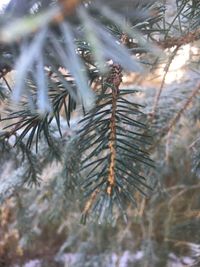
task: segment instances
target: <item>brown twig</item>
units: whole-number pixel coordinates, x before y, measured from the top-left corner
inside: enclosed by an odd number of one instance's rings
[[[179,47],[183,45],[185,45],[191,43],[200,39],[200,28],[199,28],[194,31],[187,32],[185,35],[178,37],[170,37],[164,40],[160,41],[156,41],[156,44],[163,49],[166,49],[174,47],[174,46]]]
[[[107,192],[110,196],[112,194],[112,190],[115,184],[115,173],[116,153],[116,118],[117,100],[119,92],[119,86],[122,80],[122,76],[121,72],[122,70],[119,64],[113,64],[111,74],[107,81],[108,83],[112,84],[112,112],[110,122],[110,140],[109,144],[110,154],[110,164],[109,168],[108,183]]]
[[[163,132],[167,132],[168,133],[174,126],[178,121],[183,113],[188,107],[191,103],[194,97],[199,93],[200,89],[200,82],[195,89],[193,91],[190,96],[187,100],[183,106],[171,121],[167,127],[163,129]]]
[[[162,80],[161,83],[160,87],[155,97],[155,99],[153,109],[151,116],[151,117],[152,122],[155,116],[156,111],[160,97],[165,84],[166,77],[168,73],[170,67],[179,49],[179,46],[177,46],[172,53],[165,67],[165,72]]]
[[[168,126],[162,129],[161,128],[161,133],[160,137],[157,141],[157,142],[153,144],[154,145],[150,147],[149,151],[152,151],[161,141],[166,134],[172,130],[172,129],[176,124],[185,110],[186,110],[193,100],[194,97],[199,93],[200,89],[200,82],[195,89],[193,91],[183,106],[170,122]]]
[[[168,205],[170,205],[168,206],[172,205],[175,200],[184,194],[191,190],[197,190],[195,189],[199,190],[200,186],[200,184],[194,184],[196,185],[188,186],[185,187],[179,192],[170,200]]]

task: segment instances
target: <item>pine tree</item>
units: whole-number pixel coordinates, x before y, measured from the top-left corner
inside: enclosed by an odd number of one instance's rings
[[[81,221],[85,223],[88,216],[99,222],[107,221],[111,222],[120,215],[127,221],[126,209],[130,202],[135,207],[139,199],[138,193],[148,198],[158,181],[153,177],[152,170],[156,164],[151,158],[151,153],[155,151],[158,144],[170,131],[182,114],[199,92],[200,84],[188,95],[183,107],[177,111],[171,108],[167,114],[158,113],[160,97],[171,62],[183,45],[199,40],[200,33],[199,29],[200,9],[199,1],[180,0],[176,2],[176,13],[171,23],[167,20],[165,12],[165,1],[146,1],[128,0],[124,1],[112,0],[102,1],[54,0],[37,1],[11,0],[2,12],[0,36],[0,77],[3,82],[0,89],[1,105],[1,133],[0,137],[1,161],[3,167],[10,156],[15,163],[16,170],[13,176],[3,179],[0,186],[0,201],[16,195],[29,185],[44,183],[41,178],[49,164],[57,164],[59,171],[49,179],[45,198],[51,197],[54,204],[52,208],[53,217],[64,209],[70,193],[77,195],[82,213]],[[126,88],[121,87],[123,76],[130,72],[138,73],[153,72],[165,59],[166,52],[167,58],[162,85],[151,103],[147,103],[147,109],[138,102],[138,87]],[[14,85],[10,85],[6,77],[10,71],[14,72]],[[199,156],[197,156],[195,168],[199,168]],[[168,114],[174,113],[172,120]]]

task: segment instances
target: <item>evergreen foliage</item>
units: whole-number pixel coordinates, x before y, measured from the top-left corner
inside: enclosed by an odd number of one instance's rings
[[[154,164],[150,157],[157,144],[172,128],[199,91],[199,83],[186,100],[185,104],[166,125],[166,115],[175,114],[171,108],[167,114],[160,113],[160,118],[156,118],[159,101],[170,65],[181,46],[198,40],[200,35],[199,27],[200,9],[198,1],[180,0],[176,2],[177,11],[171,23],[165,17],[165,1],[147,1],[127,0],[122,2],[117,0],[97,1],[50,0],[40,1],[11,0],[2,12],[0,35],[0,76],[5,85],[0,87],[0,99],[2,103],[0,146],[3,163],[10,152],[13,156],[17,167],[14,177],[2,180],[0,188],[0,198],[2,202],[7,198],[15,194],[26,185],[42,183],[41,174],[50,163],[60,164],[60,175],[56,174],[50,182],[57,200],[61,201],[71,192],[77,191],[80,199],[84,198],[84,205],[80,204],[82,211],[82,222],[85,222],[89,214],[101,223],[105,219],[110,222],[121,213],[126,220],[126,209],[129,202],[137,206],[138,192],[145,196],[150,194],[157,181],[149,174]],[[156,69],[165,59],[163,49],[168,49],[169,53],[162,84],[154,100],[154,106],[146,106],[153,109],[147,111],[136,101],[132,101],[137,95],[137,88],[124,88],[120,86],[125,72],[143,72]],[[13,87],[6,79],[7,72],[15,71]],[[198,155],[194,169],[198,171],[200,159]],[[79,121],[77,125],[73,126],[75,114]],[[155,141],[152,140],[151,135],[156,135]],[[162,131],[157,131],[161,123]]]

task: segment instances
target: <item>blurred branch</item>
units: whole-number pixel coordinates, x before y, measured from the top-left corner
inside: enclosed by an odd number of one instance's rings
[[[151,122],[154,118],[156,113],[156,111],[160,97],[165,84],[165,80],[168,73],[170,67],[179,49],[179,45],[178,47],[177,45],[171,54],[167,63],[165,66],[164,71],[164,75],[162,80],[161,83],[160,87],[155,97],[154,103],[153,110],[151,114]]]
[[[196,190],[197,188],[197,191],[200,187],[200,184],[196,184],[191,186],[187,185],[182,187],[184,188],[173,197],[171,198],[168,204],[169,206],[172,205],[175,200],[184,194],[191,190]],[[179,189],[179,186],[175,186],[174,188],[173,186],[173,190],[175,190]],[[170,190],[171,192],[170,187],[168,191]]]
[[[180,47],[187,44],[192,43],[199,40],[200,38],[200,28],[190,31],[183,35],[178,37],[168,37],[168,38],[164,40],[156,41],[156,44],[163,49],[166,49],[174,47],[174,46],[179,47]]]
[[[34,14],[27,15],[20,18],[16,18],[12,21],[11,22],[6,24],[0,31],[0,43],[10,43],[15,41],[19,41],[22,38],[32,33],[34,33],[43,27],[44,27],[50,24],[54,25],[63,22],[66,16],[72,15],[76,8],[81,2],[80,0],[59,0],[60,5],[55,5],[52,7],[33,15]]]
[[[185,110],[186,110],[193,100],[194,96],[195,98],[198,93],[199,93],[200,89],[200,82],[195,89],[194,89],[192,93],[183,106],[171,121],[167,127],[162,130],[162,132],[167,133],[173,128],[178,121]]]
[[[148,151],[150,151],[154,150],[157,146],[162,140],[166,135],[166,134],[172,130],[172,129],[176,124],[179,120],[184,111],[185,111],[199,92],[200,90],[200,82],[195,89],[193,91],[190,96],[187,100],[183,106],[179,111],[169,123],[168,126],[167,126],[160,130],[160,136],[158,140],[152,145]]]
[[[4,44],[8,44],[13,42],[18,41],[30,34],[34,33],[43,27],[44,27],[56,20],[57,20],[57,16],[61,14],[60,8],[57,6],[52,7],[52,8],[42,12],[38,14],[26,16],[21,18],[15,19],[1,28],[0,33],[0,43]]]

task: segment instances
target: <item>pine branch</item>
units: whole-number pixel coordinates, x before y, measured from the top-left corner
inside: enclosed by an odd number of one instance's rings
[[[127,100],[125,96],[135,92],[134,90],[125,90],[119,89],[122,77],[120,65],[114,64],[110,73],[104,84],[108,92],[101,96],[101,100],[96,107],[91,113],[86,114],[85,118],[81,122],[84,126],[79,132],[79,140],[78,145],[79,153],[84,155],[81,161],[81,167],[82,178],[80,184],[83,188],[84,196],[88,199],[83,210],[82,221],[84,224],[89,214],[97,216],[100,222],[106,218],[112,220],[114,204],[116,204],[121,211],[125,219],[126,216],[123,206],[129,199],[135,206],[134,192],[138,191],[145,195],[145,188],[150,189],[144,178],[140,173],[140,166],[143,164],[153,166],[148,154],[142,148],[145,138],[139,129],[146,129],[145,125],[135,119],[135,116],[140,115],[139,106]]]

